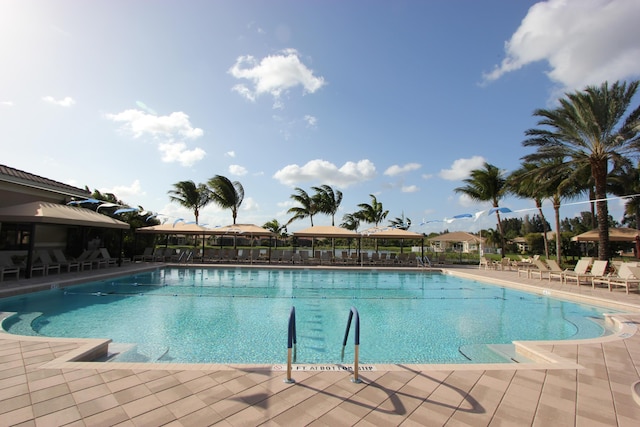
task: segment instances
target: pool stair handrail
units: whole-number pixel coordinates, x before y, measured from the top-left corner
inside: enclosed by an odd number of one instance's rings
[[[361,381],[359,378],[359,368],[358,364],[359,354],[360,332],[360,325],[359,316],[358,312],[356,308],[352,306],[349,315],[344,337],[341,355],[341,361],[344,361],[344,352],[348,338],[349,333],[352,320],[355,316],[354,347],[354,365],[353,369],[354,373],[353,377],[351,381],[354,383],[360,383]]]
[[[291,376],[292,366],[292,358],[295,364],[297,354],[296,353],[296,347],[297,341],[296,332],[295,309],[293,305],[290,312],[288,327],[287,350],[287,372],[286,379],[283,381],[286,383],[295,383]]]
[[[417,265],[423,268],[427,268],[426,267],[432,268],[432,265],[430,259],[426,255],[422,257],[416,257],[417,261]]]

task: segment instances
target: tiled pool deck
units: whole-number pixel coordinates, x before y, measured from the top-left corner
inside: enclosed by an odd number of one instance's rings
[[[376,365],[376,370],[360,373],[361,384],[351,382],[348,372],[306,371],[293,373],[294,384],[285,384],[286,372],[263,366],[161,365],[73,362],[65,361],[88,345],[80,340],[22,337],[0,333],[0,426],[210,426],[300,426],[304,425],[323,426],[442,426],[638,426],[640,418],[640,403],[634,400],[632,385],[640,380],[640,336],[635,327],[640,321],[640,294],[634,290],[628,295],[622,290],[593,289],[589,286],[568,285],[519,277],[515,271],[489,271],[467,268],[447,268],[452,274],[469,275],[477,279],[519,286],[532,286],[535,291],[556,294],[562,293],[600,303],[612,303],[629,310],[617,335],[595,340],[535,344],[531,349],[549,353],[548,363],[496,365]],[[10,279],[0,283],[0,296],[8,294],[12,285],[33,286],[87,278],[89,273],[71,273],[18,281]],[[145,266],[139,264],[97,271],[92,274],[126,274]],[[282,357],[286,363],[286,348]]]

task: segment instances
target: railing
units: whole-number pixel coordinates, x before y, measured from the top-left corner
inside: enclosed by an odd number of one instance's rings
[[[351,307],[344,337],[341,358],[342,362],[344,359],[344,352],[348,338],[349,333],[351,324],[353,317],[355,317],[354,346],[355,344],[354,353],[354,365],[353,369],[354,373],[352,380],[352,382],[356,383],[360,383],[361,381],[359,378],[359,365],[358,367],[359,358],[360,327],[358,310],[354,307]]]
[[[286,383],[293,383],[296,381],[291,378],[292,364],[292,358],[294,363],[296,360],[296,345],[297,341],[296,334],[295,307],[292,307],[290,313],[288,325],[287,352],[287,372],[286,379],[283,381]]]
[[[426,268],[428,266],[430,269],[432,266],[429,258],[425,255],[424,257],[417,257],[417,262],[420,267]]]

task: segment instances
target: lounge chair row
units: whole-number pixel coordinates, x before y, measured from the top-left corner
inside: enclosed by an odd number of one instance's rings
[[[593,260],[593,258],[585,257],[579,260],[573,269],[562,269],[555,260],[548,259],[544,262],[540,260],[534,260],[532,266],[527,268],[523,267],[518,269],[518,276],[524,275],[528,278],[538,277],[540,280],[547,279],[550,281],[558,279],[563,283],[590,284],[594,288],[598,285],[606,285],[611,292],[614,287],[621,287],[625,288],[627,295],[633,286],[640,291],[640,268],[636,262],[614,262],[610,265],[608,261],[600,260]]]
[[[39,249],[34,252],[34,259],[29,272],[31,276],[38,273],[43,276],[53,273],[80,271],[87,269],[106,267],[117,265],[118,260],[110,256],[109,251],[105,248],[94,250],[86,250],[77,258],[67,258],[61,249],[55,249],[51,251]],[[26,271],[28,266],[23,262],[18,264],[14,263],[13,258],[6,253],[0,252],[0,281],[4,280],[4,276],[14,276],[18,280]]]
[[[334,256],[332,251],[319,251],[299,250],[295,251],[275,249],[269,251],[262,249],[238,249],[224,248],[206,249],[203,255],[201,250],[178,251],[171,248],[146,248],[143,254],[137,255],[133,258],[134,262],[171,262],[186,263],[193,262],[216,263],[249,263],[324,265],[411,266],[417,266],[417,258],[415,253],[404,253],[397,255],[393,253],[374,253],[370,255],[365,252],[360,254],[343,251],[341,256]]]

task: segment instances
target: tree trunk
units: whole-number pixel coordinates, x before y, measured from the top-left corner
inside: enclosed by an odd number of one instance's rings
[[[540,201],[536,200],[536,208],[537,206],[542,221],[543,231],[543,240],[544,244],[545,256],[548,260],[549,256],[549,249],[548,238],[547,236],[548,230],[545,217],[542,209],[542,205]]]
[[[596,189],[596,198],[597,220],[599,237],[598,258],[600,260],[609,260],[610,256],[609,251],[609,241],[608,204],[606,198],[607,161],[606,159],[592,163],[592,172]]]
[[[497,223],[498,229],[500,235],[501,253],[501,257],[505,257],[506,256],[505,251],[505,242],[503,230],[500,217],[499,212],[500,211],[496,210]]]
[[[557,195],[554,199],[554,213],[555,217],[556,239],[556,252],[557,260],[558,264],[561,264],[562,254],[561,246],[562,242],[561,240],[560,217],[560,201]]]

